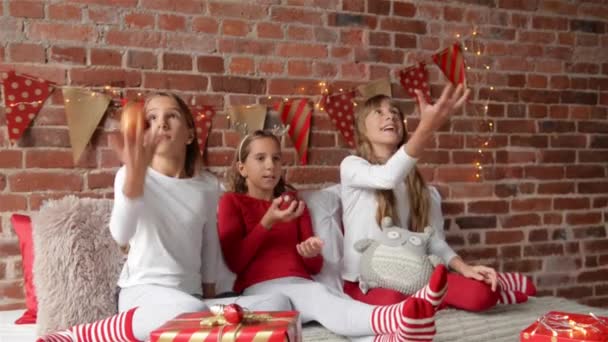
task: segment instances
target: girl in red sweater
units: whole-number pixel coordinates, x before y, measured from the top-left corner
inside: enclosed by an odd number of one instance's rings
[[[333,292],[320,283],[313,281],[311,275],[319,272],[323,264],[321,253],[323,242],[313,232],[310,216],[303,201],[298,200],[294,189],[287,185],[282,176],[282,164],[279,138],[271,133],[257,130],[243,139],[238,148],[227,186],[229,191],[219,201],[218,228],[221,247],[227,266],[238,275],[233,289],[245,295],[279,293],[288,297],[296,310],[300,312],[303,322],[316,321],[335,333],[352,337],[378,335],[376,340],[410,341],[431,341],[435,333],[434,319],[436,308],[441,302],[446,292],[446,267],[437,267],[427,286],[412,298],[393,305],[372,306]]]

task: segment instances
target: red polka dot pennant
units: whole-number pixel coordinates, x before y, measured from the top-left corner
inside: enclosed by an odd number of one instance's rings
[[[195,120],[196,138],[199,145],[201,156],[204,155],[209,133],[211,129],[212,124],[212,120],[216,113],[213,106],[204,105],[199,107],[193,108],[192,112],[195,116]]]
[[[427,103],[431,103],[430,91],[429,87],[428,78],[428,73],[426,69],[426,65],[423,63],[419,63],[418,66],[412,66],[407,68],[400,71],[399,75],[401,84],[405,90],[409,95],[415,99],[417,99],[417,95],[414,91],[417,89],[421,91],[424,95]]]
[[[1,73],[3,86],[7,124],[9,132],[9,137],[12,142],[16,142],[23,134],[40,110],[43,104],[53,90],[54,83],[38,78],[22,74],[18,74],[13,71]]]
[[[326,96],[322,99],[322,106],[324,110],[330,117],[333,123],[342,135],[343,139],[351,148],[355,148],[354,129],[354,104],[355,90],[352,91]]]

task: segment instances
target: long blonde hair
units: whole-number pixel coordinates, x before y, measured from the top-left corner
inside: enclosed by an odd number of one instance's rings
[[[239,171],[239,163],[244,163],[250,153],[250,146],[253,141],[261,139],[271,139],[280,147],[281,146],[279,138],[270,131],[258,130],[246,135],[241,141],[235,154],[233,162],[231,167],[227,173],[225,185],[227,190],[236,193],[248,193],[246,178],[241,175]],[[293,191],[295,190],[291,185],[287,184],[282,175],[274,189],[274,197],[277,197],[286,191]]]
[[[396,199],[392,189],[380,189],[376,190],[376,197],[378,206],[376,213],[376,220],[380,228],[382,218],[388,216],[392,218],[394,222],[407,225],[411,231],[422,231],[429,223],[429,211],[430,201],[429,192],[423,179],[418,169],[416,167],[406,176],[405,180],[407,188],[407,193],[410,205],[410,217],[409,222],[400,222],[396,208]],[[404,117],[398,106],[394,103],[390,97],[383,95],[377,95],[370,98],[362,105],[357,107],[355,118],[355,133],[357,145],[357,155],[367,160],[373,164],[382,164],[383,162],[373,153],[373,149],[371,143],[367,137],[365,123],[367,116],[375,110],[381,107],[383,102],[388,101],[391,107],[396,108],[399,113],[401,120],[399,120],[403,129],[403,137],[402,141],[397,148],[406,143],[408,138],[406,129],[403,121]]]
[[[184,118],[188,128],[193,131],[193,139],[191,143],[186,146],[186,157],[184,163],[184,171],[187,177],[192,177],[199,173],[203,163],[201,156],[199,145],[197,142],[195,131],[196,132],[194,117],[190,109],[183,99],[174,93],[168,92],[153,92],[146,96],[144,104],[144,111],[148,106],[149,102],[154,98],[159,96],[166,97],[173,99],[177,105],[180,113]]]

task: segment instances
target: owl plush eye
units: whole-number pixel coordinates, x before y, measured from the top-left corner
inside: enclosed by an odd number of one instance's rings
[[[400,238],[401,236],[402,235],[398,232],[396,231],[390,231],[392,232],[388,232],[387,237],[392,240],[396,240]]]
[[[408,240],[412,245],[416,246],[420,246],[422,242],[420,238],[415,236],[411,236]]]

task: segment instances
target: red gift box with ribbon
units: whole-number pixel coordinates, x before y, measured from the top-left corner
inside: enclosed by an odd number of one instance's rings
[[[301,332],[301,325],[298,311],[278,311],[276,312],[245,312],[241,322],[234,324],[227,322],[223,315],[209,312],[184,313],[167,322],[152,332],[150,336],[150,342],[175,342],[179,341],[204,342],[264,341],[273,342],[298,342],[302,341]]]
[[[608,342],[608,318],[597,316],[591,312],[589,315],[581,314],[552,311],[542,316],[535,322],[520,333],[520,342],[597,342],[601,341]]]

